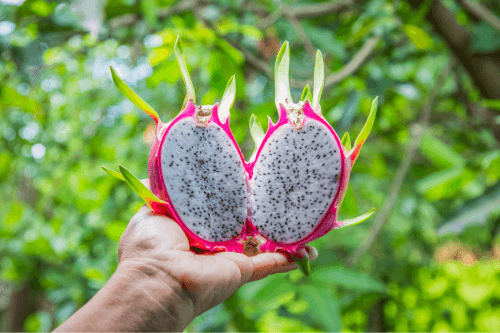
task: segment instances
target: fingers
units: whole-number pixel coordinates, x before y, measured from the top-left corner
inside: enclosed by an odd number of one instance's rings
[[[316,248],[312,246],[306,245],[306,250],[308,253],[310,257],[310,261],[315,260],[318,256],[318,252]]]
[[[245,284],[245,283],[249,282],[254,270],[253,264],[250,258],[246,256],[239,253],[231,252],[223,252],[215,254],[218,257],[226,258],[231,260],[239,267],[241,274],[241,285]]]
[[[289,261],[287,257],[283,254],[279,253],[264,253],[250,258],[253,262],[253,273],[249,281],[254,281],[262,279],[270,275],[278,273],[282,273],[290,271],[298,268],[296,264],[292,261]],[[306,246],[306,250],[310,256],[310,260],[313,260],[317,258],[318,254],[317,250],[311,246]]]

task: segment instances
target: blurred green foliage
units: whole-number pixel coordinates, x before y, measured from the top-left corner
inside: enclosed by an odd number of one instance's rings
[[[246,285],[226,302],[197,318],[187,330],[194,331],[250,330],[255,331],[384,331],[499,331],[500,273],[498,259],[479,261],[470,268],[459,262],[437,265],[433,254],[451,239],[465,244],[477,255],[491,251],[497,242],[499,212],[500,146],[490,128],[468,114],[464,99],[495,110],[500,109],[498,100],[485,100],[461,66],[455,66],[442,87],[435,87],[436,79],[453,57],[446,44],[425,21],[429,0],[416,10],[405,1],[371,0],[342,6],[337,10],[299,18],[306,40],[280,9],[319,5],[314,1],[275,2],[259,1],[200,1],[196,7],[185,9],[173,0],[140,0],[92,1],[0,0],[0,262],[0,329],[8,329],[17,292],[28,286],[38,300],[20,327],[27,331],[49,331],[65,320],[101,288],[117,267],[117,242],[130,218],[143,203],[123,183],[105,174],[100,167],[122,164],[141,177],[147,177],[147,160],[153,127],[151,119],[123,97],[113,85],[108,66],[113,66],[124,80],[167,121],[179,112],[186,91],[172,51],[177,34],[183,38],[186,58],[200,104],[219,102],[229,77],[236,75],[237,95],[231,114],[231,128],[247,159],[254,149],[248,125],[252,112],[266,128],[268,116],[278,119],[274,104],[274,83],[264,69],[271,69],[282,41],[291,41],[291,76],[311,85],[314,61],[306,49],[309,43],[324,53],[327,74],[339,71],[371,37],[380,37],[367,60],[352,74],[324,90],[321,103],[324,114],[341,136],[348,130],[354,139],[367,117],[373,97],[379,96],[379,110],[374,128],[357,161],[340,215],[346,219],[374,207],[380,210],[412,136],[414,126],[433,89],[440,90],[417,153],[383,232],[355,267],[345,267],[346,259],[370,233],[374,218],[360,225],[335,231],[313,243],[319,250],[319,258],[313,262],[310,280],[295,271]],[[473,34],[471,49],[475,52],[499,51],[499,32],[471,17],[455,1],[443,1],[455,18]],[[299,100],[303,86],[292,87],[293,99]],[[499,15],[500,7],[490,8]]]

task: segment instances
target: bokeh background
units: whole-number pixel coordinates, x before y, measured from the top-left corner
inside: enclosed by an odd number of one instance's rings
[[[229,78],[236,74],[237,99],[231,113],[231,128],[247,159],[254,148],[247,127],[252,112],[266,125],[268,115],[276,121],[273,73],[275,56],[285,39],[291,43],[292,94],[297,101],[305,84],[312,83],[315,49],[320,49],[325,57],[327,78],[321,103],[324,115],[341,137],[347,130],[354,138],[364,123],[374,97],[379,95],[379,111],[373,130],[355,166],[340,216],[349,218],[375,207],[378,212],[365,223],[332,232],[312,244],[319,249],[319,258],[312,263],[312,277],[306,278],[298,272],[277,275],[245,286],[223,304],[203,314],[188,327],[188,331],[500,331],[500,208],[500,7],[495,0],[390,1],[386,0],[293,1],[199,0],[78,0],[70,2],[42,0],[0,0],[0,330],[50,331],[62,322],[100,290],[117,266],[117,243],[128,221],[143,203],[125,184],[106,175],[99,167],[124,165],[141,178],[147,177],[147,158],[154,128],[152,120],[120,94],[111,81],[110,64],[139,95],[157,110],[165,122],[179,113],[185,90],[173,52],[175,37],[181,35],[194,86],[201,105],[219,101]]]

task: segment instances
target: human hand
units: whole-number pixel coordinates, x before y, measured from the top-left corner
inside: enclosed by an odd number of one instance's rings
[[[190,251],[188,239],[180,226],[173,220],[167,217],[156,214],[144,205],[130,221],[120,240],[118,252],[119,265],[134,264],[152,271],[148,273],[154,275],[157,283],[163,288],[174,291],[185,302],[182,306],[184,316],[181,320],[183,329],[194,318],[209,309],[221,303],[230,296],[245,283],[262,279],[272,274],[286,272],[297,268],[296,264],[281,253],[264,253],[249,257],[243,254],[228,252],[205,254],[196,254]],[[317,256],[317,250],[307,245],[306,249],[313,261]],[[162,303],[161,299],[157,300]]]

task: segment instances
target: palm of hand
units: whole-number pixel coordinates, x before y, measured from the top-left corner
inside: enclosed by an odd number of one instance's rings
[[[166,276],[171,277],[172,282],[180,284],[182,291],[188,294],[193,304],[196,316],[224,301],[245,283],[261,279],[271,274],[286,272],[297,268],[296,264],[290,261],[281,253],[265,253],[250,257],[237,253],[226,252],[214,254],[196,254],[190,251],[188,239],[180,226],[173,220],[164,216],[157,215],[145,206],[132,218],[120,240],[118,255],[120,263],[127,261],[138,261],[158,267]],[[313,260],[317,255],[316,250],[311,247],[306,247]]]

